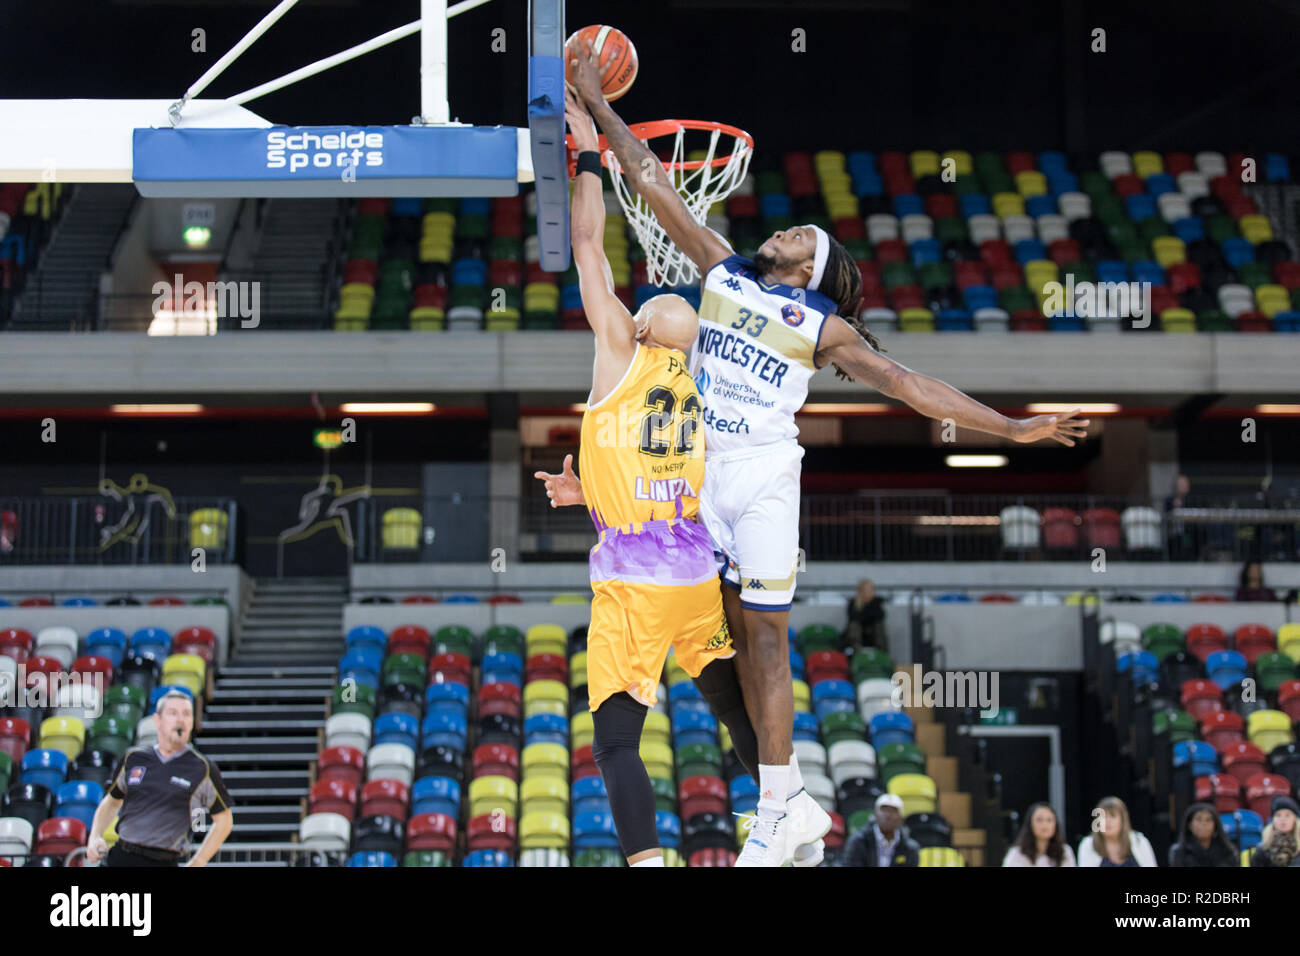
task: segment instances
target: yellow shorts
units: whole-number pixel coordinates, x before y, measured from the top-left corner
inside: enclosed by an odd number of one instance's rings
[[[625,691],[649,708],[657,704],[657,693],[669,647],[673,648],[678,663],[693,678],[713,659],[732,657],[735,652],[724,614],[719,580],[710,547],[703,561],[694,560],[698,545],[693,539],[690,548],[670,552],[677,561],[674,569],[683,575],[690,564],[694,583],[666,584],[612,577],[591,581],[593,596],[587,642],[588,705],[593,712],[612,695]],[[632,571],[635,564],[649,571],[652,562],[644,553],[661,551],[656,539],[660,529],[648,527],[638,541],[621,541],[622,558],[632,557],[619,570]],[[673,544],[679,547],[702,532],[699,526],[691,526],[684,535],[680,529]],[[607,557],[596,554],[608,541],[603,540],[593,551],[592,567],[612,568]]]

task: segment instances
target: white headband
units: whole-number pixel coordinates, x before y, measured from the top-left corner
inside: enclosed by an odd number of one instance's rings
[[[820,227],[812,225],[816,238],[816,249],[814,257],[814,266],[812,276],[807,288],[811,291],[816,291],[822,279],[829,252],[829,238],[826,232]]]

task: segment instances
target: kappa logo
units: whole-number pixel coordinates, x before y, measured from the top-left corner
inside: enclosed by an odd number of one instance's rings
[[[138,766],[131,769],[127,781],[128,785],[132,785],[141,783],[146,772],[146,768],[142,766]]]
[[[803,310],[798,304],[790,303],[783,306],[781,310],[781,315],[784,321],[789,325],[797,327],[804,321],[805,315]]]
[[[749,590],[764,590],[766,589],[763,583],[757,579],[751,579],[746,586]]]
[[[738,280],[733,277],[728,277],[722,284],[733,291],[741,291],[742,287]]]

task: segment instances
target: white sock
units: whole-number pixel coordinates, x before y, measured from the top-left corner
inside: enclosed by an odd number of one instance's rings
[[[804,788],[804,782],[799,767],[796,755],[792,752],[789,765],[789,774],[787,782],[788,795],[787,799],[794,797],[798,792]]]
[[[664,861],[662,855],[644,859],[636,863],[630,864],[633,867],[664,867]]]
[[[790,765],[767,765],[759,764],[759,774],[760,797],[757,808],[761,811],[766,810],[777,815],[784,814],[786,807],[787,782],[790,770]]]

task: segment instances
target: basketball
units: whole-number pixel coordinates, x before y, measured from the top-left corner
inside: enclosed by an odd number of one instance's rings
[[[572,60],[574,56],[584,53],[587,42],[591,43],[600,63],[603,95],[607,101],[613,101],[624,95],[632,85],[638,73],[638,60],[635,48],[630,39],[622,32],[616,28],[604,25],[592,25],[583,28],[571,35],[565,43],[566,79],[572,88]]]

